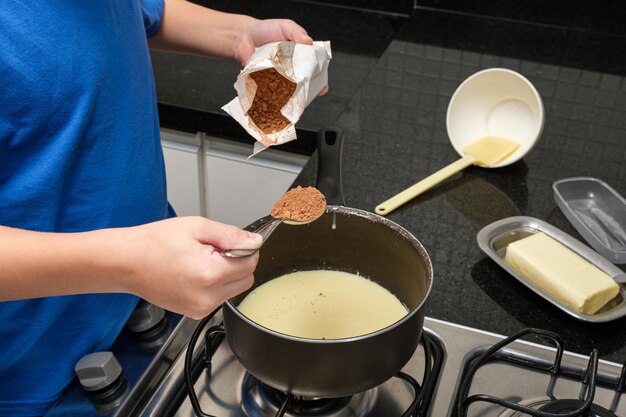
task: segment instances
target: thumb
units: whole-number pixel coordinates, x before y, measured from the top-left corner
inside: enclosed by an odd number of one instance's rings
[[[205,221],[196,232],[196,239],[201,243],[210,245],[223,250],[236,248],[249,249],[257,249],[263,244],[263,237],[258,234],[243,230],[235,226],[221,223],[205,219]]]
[[[292,20],[288,19],[266,19],[253,26],[250,32],[254,46],[259,46],[271,42],[283,41],[288,40],[293,41],[297,43],[312,44],[313,40],[307,33],[305,29]]]
[[[294,41],[295,43],[299,43],[311,45],[313,43],[313,39],[308,35],[306,30],[294,22],[289,20],[285,20],[281,22],[281,24],[283,33],[286,39]]]

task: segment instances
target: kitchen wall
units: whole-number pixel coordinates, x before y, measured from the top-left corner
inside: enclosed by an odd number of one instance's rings
[[[315,3],[332,5],[344,7],[374,10],[384,12],[404,14],[409,14],[414,6],[414,0],[391,0],[393,1],[385,0],[323,0],[311,1],[293,0],[298,2]]]
[[[483,0],[479,1],[457,0],[416,0],[415,8],[420,9],[429,9],[467,15],[476,15],[509,20],[516,22],[522,22],[576,29],[583,31],[625,36],[624,19],[626,15],[626,9],[622,0],[595,1],[581,0],[553,1],[547,0]]]
[[[585,0],[569,0],[565,1],[551,0],[483,0],[478,1],[462,0],[398,0],[394,1],[378,0],[291,0],[295,2],[325,4],[349,8],[354,8],[409,15],[414,9],[431,10],[446,12],[453,14],[472,15],[502,19],[511,21],[553,26],[621,36],[625,34],[624,23],[626,16],[626,9],[622,0],[606,0],[597,2]]]

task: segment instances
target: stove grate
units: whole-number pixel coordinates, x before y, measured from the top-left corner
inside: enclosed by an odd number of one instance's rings
[[[580,400],[568,399],[564,399],[560,400],[555,400],[549,401],[541,407],[540,406],[539,410],[556,414],[561,416],[567,412],[573,412],[581,408],[582,403]],[[586,417],[616,417],[615,414],[599,406],[592,404],[590,408],[581,416]]]
[[[421,384],[412,376],[404,372],[398,372],[394,377],[405,381],[414,391],[413,399],[407,410],[399,417],[428,417],[431,403],[432,403],[437,385],[443,366],[445,352],[441,343],[426,332],[422,332],[421,342],[424,352],[424,370]],[[193,353],[194,348],[203,330],[211,320],[217,311],[201,320],[190,338],[185,358],[184,371],[184,380],[187,393],[196,417],[216,417],[203,411],[194,388],[194,374],[197,374],[198,367],[204,368],[210,375],[213,355],[223,340],[225,331],[222,325],[210,327],[205,333],[202,359],[199,364],[194,364]],[[283,417],[289,411],[293,411],[298,415],[309,415],[306,411],[302,414],[298,407],[302,407],[303,402],[299,397],[289,393],[282,393],[281,397],[282,403],[274,417]],[[327,404],[342,404],[342,401],[335,401],[329,400]],[[317,408],[317,403],[312,406]]]
[[[558,409],[563,400],[550,401],[545,407],[533,408],[486,394],[476,394],[469,397],[469,392],[473,378],[479,368],[495,358],[499,360],[508,360],[519,365],[549,372],[552,376],[547,390],[551,393],[558,375],[574,376],[567,372],[561,372],[561,363],[564,351],[562,339],[555,333],[539,329],[525,329],[495,344],[472,362],[464,376],[457,390],[455,404],[456,417],[466,417],[470,406],[474,403],[485,402],[498,405],[506,409],[513,410],[525,415],[536,417],[584,417],[598,415],[609,416],[613,414],[593,414],[598,409],[593,403],[597,381],[598,352],[595,348],[591,354],[581,380],[582,386],[580,399],[567,403],[568,407],[564,409]],[[556,347],[556,353],[554,361],[550,364],[546,365],[531,361],[520,360],[519,358],[507,357],[506,353],[501,353],[503,348],[515,341],[527,335],[536,335],[552,341]],[[623,391],[626,372],[623,367],[620,379],[614,388],[619,391]]]

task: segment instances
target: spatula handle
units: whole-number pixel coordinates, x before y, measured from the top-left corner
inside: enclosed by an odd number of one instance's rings
[[[382,203],[375,208],[375,212],[380,215],[386,215],[437,184],[462,170],[467,167],[474,164],[475,159],[469,156],[465,156],[432,174]]]

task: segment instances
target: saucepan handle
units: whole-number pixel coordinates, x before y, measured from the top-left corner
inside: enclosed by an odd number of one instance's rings
[[[341,128],[334,126],[328,126],[318,131],[317,140],[318,163],[316,187],[323,193],[329,205],[345,205],[342,184],[342,153],[345,136]]]

